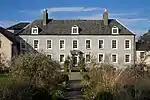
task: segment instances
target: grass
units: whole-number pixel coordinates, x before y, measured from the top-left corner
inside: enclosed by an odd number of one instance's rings
[[[5,84],[9,83],[8,75],[2,74],[0,74],[0,84]]]

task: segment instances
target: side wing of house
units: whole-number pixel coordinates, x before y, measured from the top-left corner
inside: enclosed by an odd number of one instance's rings
[[[12,54],[12,42],[1,33],[0,34],[0,55],[2,60],[11,60]]]

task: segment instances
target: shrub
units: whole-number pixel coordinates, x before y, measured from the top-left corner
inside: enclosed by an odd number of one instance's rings
[[[86,99],[90,100],[96,97],[97,94],[98,96],[98,93],[102,93],[106,91],[111,92],[112,92],[112,93],[116,91],[117,87],[115,80],[115,77],[113,76],[117,76],[115,74],[115,70],[112,65],[104,64],[100,64],[99,67],[93,67],[84,78],[83,82],[82,82],[84,86],[82,90],[84,92]],[[97,63],[96,66],[98,65]]]
[[[71,68],[71,63],[72,63],[71,59],[68,55],[65,61],[63,67],[64,65],[64,72],[69,72],[70,66]]]
[[[100,92],[99,91],[94,99],[95,100],[114,100],[114,97],[112,93],[110,92],[101,92],[103,93]]]
[[[12,59],[11,64],[11,69],[10,76],[11,76],[13,80],[18,81],[28,81],[28,82],[36,85],[37,86],[43,87],[47,87],[51,86],[56,83],[57,83],[56,79],[54,82],[55,76],[58,76],[59,74],[56,69],[56,68],[60,67],[59,64],[58,65],[56,61],[53,61],[49,59],[49,58],[42,54],[24,54],[26,55],[21,55]]]
[[[12,59],[11,64],[11,68],[10,73],[11,81],[19,83],[22,82],[26,82],[30,85],[34,84],[37,87],[46,89],[46,90],[51,92],[49,92],[51,95],[61,96],[62,98],[64,90],[64,86],[62,85],[65,80],[67,80],[66,76],[61,74],[58,70],[60,70],[60,66],[58,62],[50,59],[46,56],[43,54],[27,54],[23,55],[19,55],[19,56]],[[58,90],[60,94],[58,95]]]
[[[37,87],[34,85],[33,85],[26,83],[10,83],[12,84],[7,85],[9,84],[5,85],[2,89],[1,87],[0,98],[0,100],[51,100],[52,98],[49,94],[49,93],[46,89]]]

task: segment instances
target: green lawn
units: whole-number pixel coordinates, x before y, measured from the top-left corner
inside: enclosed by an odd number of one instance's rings
[[[9,83],[8,76],[3,74],[0,74],[0,84],[5,84]]]

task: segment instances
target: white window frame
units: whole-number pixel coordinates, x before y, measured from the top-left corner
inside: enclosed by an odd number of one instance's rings
[[[98,48],[100,49],[104,49],[104,39],[98,39]],[[103,44],[103,48],[99,48],[99,41],[102,40],[103,42],[102,46]]]
[[[30,33],[34,34],[38,34],[38,30],[39,32],[38,27],[32,27],[32,32]],[[37,33],[34,33],[35,28],[37,31]]]
[[[112,39],[111,42],[111,49],[118,49],[118,40],[116,39]],[[113,46],[112,45],[112,41],[115,40],[116,40],[116,48],[112,48]]]
[[[99,63],[104,63],[105,58],[105,54],[103,53],[98,53],[98,61]],[[99,55],[103,55],[103,61],[101,62],[99,60]]]
[[[53,39],[46,39],[46,48],[47,50],[51,50],[52,48],[52,43],[53,45],[52,40]],[[50,40],[51,42],[51,48],[48,48],[47,41]]]
[[[90,63],[91,61],[91,57],[90,53],[85,53],[85,63]],[[86,59],[86,55],[90,55],[90,61],[87,62]]]
[[[111,62],[114,63],[118,63],[118,54],[114,53],[112,53],[111,56]],[[112,55],[116,55],[116,62],[113,62],[113,61],[112,57],[113,59]]]
[[[65,50],[65,39],[60,39],[59,42],[59,49],[61,50]],[[60,41],[63,40],[64,42],[64,48],[60,48]]]
[[[119,30],[117,26],[113,26],[112,29],[112,34],[119,34]],[[114,28],[115,29],[117,30],[117,33],[113,33]]]
[[[72,49],[74,50],[78,50],[78,45],[79,47],[78,43],[79,44],[77,39],[73,39],[72,42]],[[73,41],[76,40],[77,42],[77,48],[73,48]]]
[[[34,39],[33,42],[33,47],[36,51],[37,50],[39,49],[39,45],[40,43],[39,39]],[[34,48],[34,41],[37,40],[38,40],[38,48]]]
[[[91,49],[92,47],[92,40],[90,39],[86,39],[85,42],[85,48],[87,49]],[[86,41],[89,40],[90,40],[90,48],[86,48]]]
[[[127,50],[131,49],[131,40],[129,39],[125,39],[124,42],[124,49]],[[129,40],[129,48],[126,48],[126,40]]]
[[[75,24],[72,28],[71,33],[74,34],[79,34],[79,27],[76,25]],[[77,30],[77,33],[73,33],[74,28],[75,29]]]
[[[127,53],[124,55],[124,63],[129,64],[127,63],[131,63],[131,54]],[[126,62],[126,55],[129,55],[129,62]]]
[[[140,51],[139,54],[139,59],[141,60],[145,58],[146,52],[144,51]],[[144,53],[144,58],[141,58],[141,53]]]
[[[20,40],[20,50],[26,50],[27,47],[25,46],[27,46],[26,41],[26,39],[22,39],[24,40]],[[24,43],[25,47],[25,48],[22,48],[22,44],[24,41],[25,45]]]
[[[65,54],[64,53],[60,53],[59,56],[59,61],[60,63],[64,63],[65,61]],[[64,61],[62,62],[60,62],[60,55],[64,55]]]

